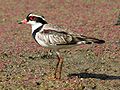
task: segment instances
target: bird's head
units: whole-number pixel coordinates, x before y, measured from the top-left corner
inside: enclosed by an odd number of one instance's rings
[[[18,24],[27,24],[34,25],[38,23],[44,24],[48,24],[47,23],[45,20],[44,16],[34,15],[36,14],[30,13],[29,13],[25,19],[21,21],[18,21]]]

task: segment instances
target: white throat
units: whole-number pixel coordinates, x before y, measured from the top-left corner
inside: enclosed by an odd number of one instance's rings
[[[42,23],[35,23],[37,24],[32,24],[32,34],[34,31],[35,30],[39,27],[43,25]]]

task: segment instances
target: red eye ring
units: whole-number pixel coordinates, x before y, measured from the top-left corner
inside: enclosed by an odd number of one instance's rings
[[[35,20],[37,18],[34,16],[30,16],[30,20]]]

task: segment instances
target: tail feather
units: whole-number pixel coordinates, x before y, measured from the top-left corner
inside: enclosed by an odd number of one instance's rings
[[[106,42],[103,40],[98,39],[94,38],[88,37],[82,35],[81,37],[76,37],[81,41],[85,41],[85,44],[93,44],[91,43],[102,44]]]
[[[103,40],[92,38],[88,38],[90,39],[86,39],[86,40],[89,45],[90,41],[91,43],[102,44],[106,42]]]

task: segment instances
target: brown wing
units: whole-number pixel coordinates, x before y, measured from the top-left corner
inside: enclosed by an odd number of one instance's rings
[[[43,36],[47,36],[45,37],[49,39],[46,41],[50,41],[48,43],[55,45],[65,45],[72,44],[76,44],[77,42],[74,37],[70,34],[66,33],[68,32],[61,31],[57,31],[48,29],[44,29],[41,33],[45,35]]]
[[[42,33],[45,40],[48,41],[47,44],[56,45],[65,45],[80,44],[87,44],[96,43],[101,44],[105,42],[104,40],[100,40],[95,38],[88,37],[81,35],[71,32],[66,29],[62,28],[58,26],[54,26],[47,24],[49,25],[45,24],[47,25],[45,26],[43,31],[40,33]]]

